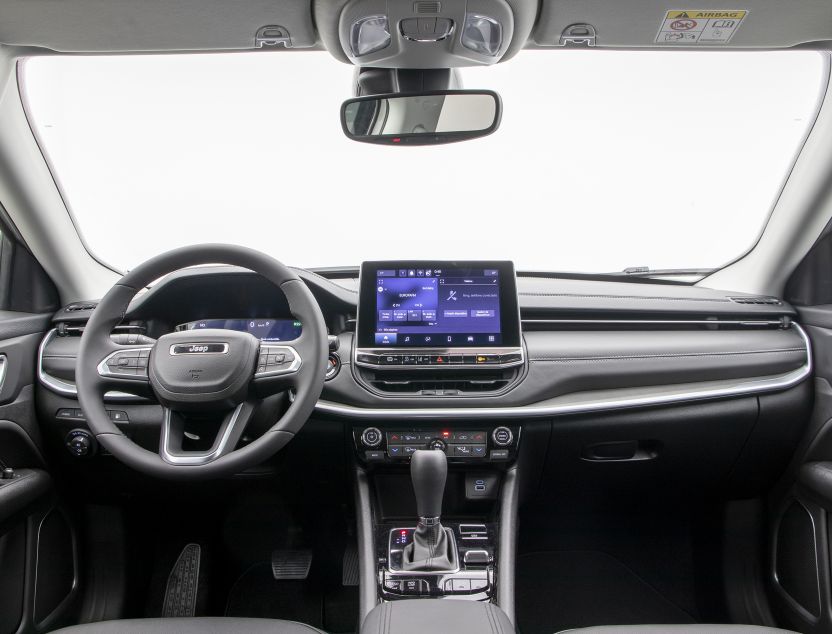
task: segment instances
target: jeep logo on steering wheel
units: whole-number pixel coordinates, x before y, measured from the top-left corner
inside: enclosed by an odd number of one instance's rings
[[[170,347],[170,355],[193,354],[224,354],[228,352],[228,343],[200,343],[195,343],[175,344]]]

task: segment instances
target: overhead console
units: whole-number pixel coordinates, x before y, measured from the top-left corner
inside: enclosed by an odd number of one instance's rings
[[[538,10],[537,0],[391,0],[314,0],[314,14],[320,37],[328,50],[337,58],[360,66],[382,68],[447,68],[492,64],[512,56],[523,47],[532,29]]]
[[[506,388],[517,378],[525,360],[520,331],[520,321],[514,268],[512,262],[464,261],[386,261],[364,263],[361,268],[357,328],[357,345],[353,352],[358,377],[366,386],[382,392],[417,394],[433,396],[459,396],[469,392],[498,391]]]

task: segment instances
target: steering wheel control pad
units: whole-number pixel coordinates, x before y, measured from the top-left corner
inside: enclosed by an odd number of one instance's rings
[[[218,407],[234,407],[246,399],[250,383],[257,366],[260,341],[250,333],[213,329],[169,333],[160,337],[150,358],[149,375],[151,385],[157,397],[162,404],[177,410],[214,409]]]

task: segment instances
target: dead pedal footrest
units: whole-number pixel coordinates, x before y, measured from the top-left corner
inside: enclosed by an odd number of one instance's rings
[[[168,577],[165,593],[162,615],[164,617],[193,617],[195,612],[199,580],[201,549],[200,544],[190,543],[185,546],[181,552]]]

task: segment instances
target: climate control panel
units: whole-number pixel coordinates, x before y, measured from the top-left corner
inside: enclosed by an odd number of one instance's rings
[[[403,428],[399,427],[382,429],[374,426],[354,428],[353,433],[358,456],[365,462],[401,462],[409,460],[415,451],[422,449],[442,450],[451,462],[507,462],[513,460],[516,456],[520,432],[520,427],[515,425],[501,425],[493,428],[481,427],[457,427],[439,428],[435,427]]]

